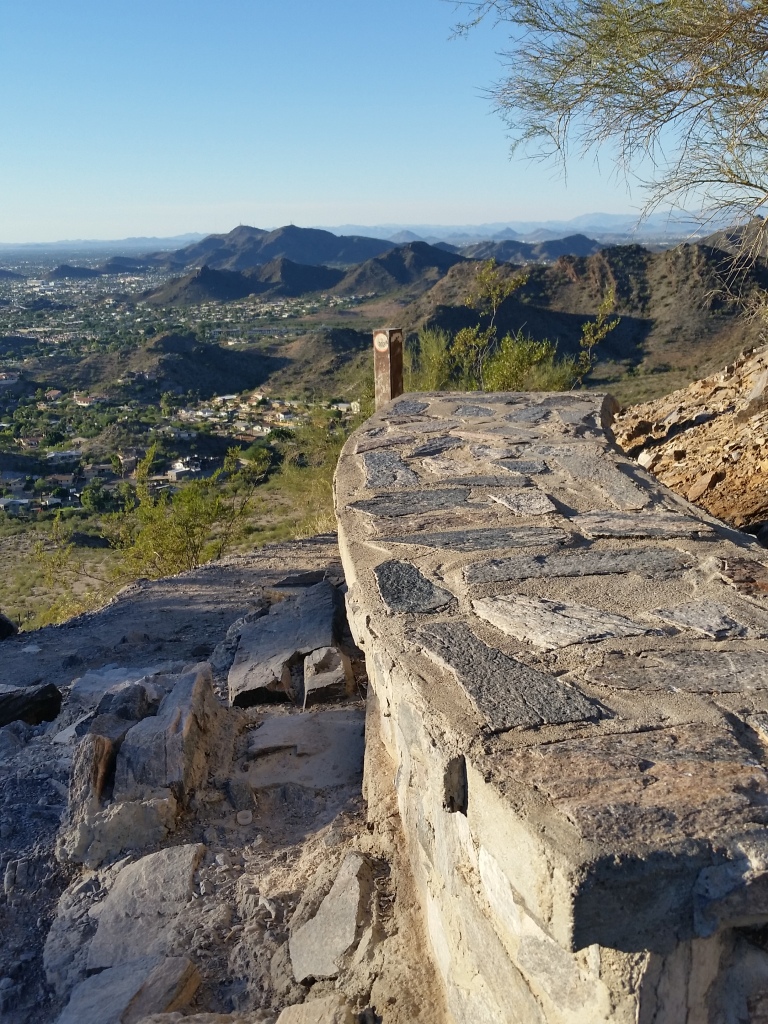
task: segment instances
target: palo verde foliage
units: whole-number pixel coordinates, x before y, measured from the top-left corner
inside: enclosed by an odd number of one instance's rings
[[[661,204],[750,217],[768,201],[768,0],[459,0],[471,16],[457,28],[460,33],[487,17],[509,26],[509,46],[504,53],[506,77],[494,86],[495,105],[511,131],[514,146],[523,146],[536,156],[566,159],[569,151],[613,150],[617,166],[635,174],[648,195],[646,211]]]

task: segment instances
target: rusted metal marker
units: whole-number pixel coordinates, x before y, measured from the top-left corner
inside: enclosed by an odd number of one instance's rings
[[[386,328],[373,331],[375,391],[375,406],[377,410],[392,399],[403,393],[403,330],[396,328]]]

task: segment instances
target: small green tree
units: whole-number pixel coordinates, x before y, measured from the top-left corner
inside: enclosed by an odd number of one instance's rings
[[[582,383],[585,376],[593,369],[595,362],[594,350],[595,346],[604,341],[608,334],[616,328],[620,322],[620,318],[616,317],[611,318],[610,315],[615,307],[615,288],[610,288],[599,305],[595,320],[585,322],[582,326],[582,336],[580,342],[580,352],[576,365],[577,374],[575,382]]]
[[[494,257],[482,263],[476,275],[473,290],[465,301],[466,305],[477,310],[489,318],[488,328],[495,330],[496,316],[501,305],[507,298],[526,284],[529,276],[526,270],[509,275],[504,274]]]
[[[150,473],[156,454],[156,445],[152,447],[136,468],[136,500],[127,499],[123,510],[110,518],[105,528],[110,541],[121,553],[119,572],[129,578],[157,578],[189,570],[207,561],[221,557],[231,542],[236,528],[245,516],[255,489],[263,479],[269,464],[267,453],[247,461],[245,468],[239,468],[240,449],[230,449],[221,468],[208,477],[190,481],[174,492],[167,491],[153,492],[150,486]]]

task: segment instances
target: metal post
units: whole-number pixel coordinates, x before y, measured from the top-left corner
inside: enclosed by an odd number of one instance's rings
[[[403,329],[384,328],[373,331],[375,391],[375,406],[377,410],[394,398],[403,393]]]

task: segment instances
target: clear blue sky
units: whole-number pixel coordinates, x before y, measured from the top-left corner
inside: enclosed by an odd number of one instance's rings
[[[600,177],[592,159],[571,165],[567,185],[554,168],[510,158],[504,127],[484,92],[501,73],[496,51],[504,48],[504,32],[484,25],[467,39],[450,39],[456,9],[439,0],[97,0],[0,0],[0,241],[13,242],[225,231],[242,222],[259,226],[406,223],[455,224],[566,217],[593,211],[628,212],[640,203],[606,172]]]

